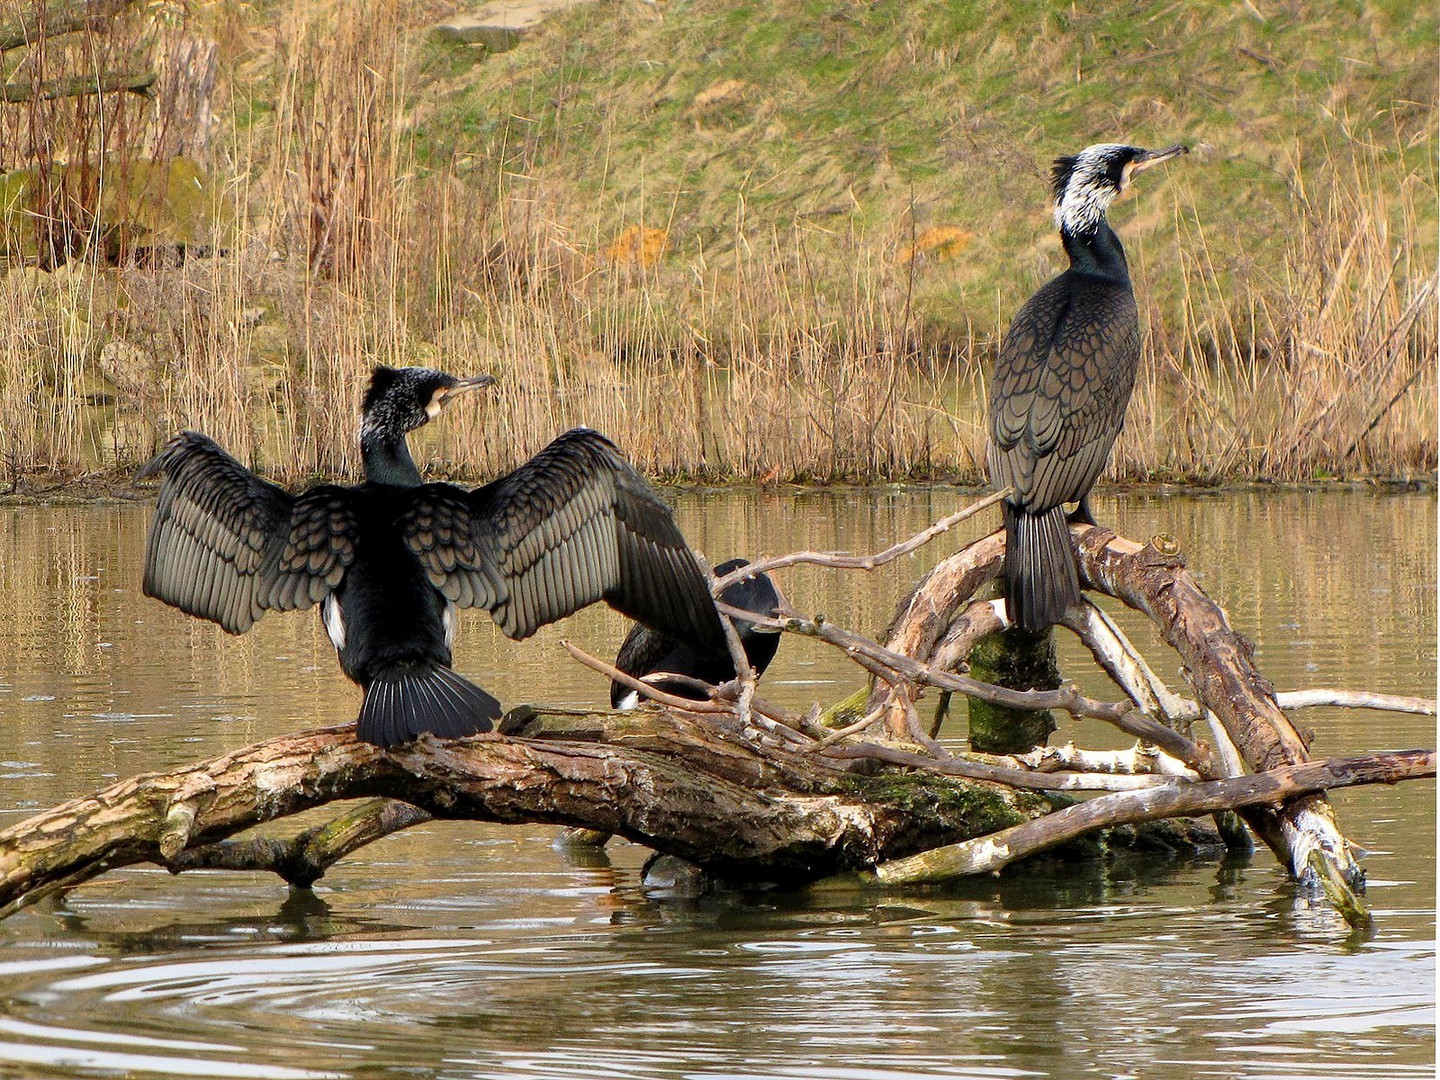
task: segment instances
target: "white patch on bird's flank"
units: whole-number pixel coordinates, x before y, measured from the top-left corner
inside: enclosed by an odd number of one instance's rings
[[[328,635],[337,651],[343,651],[346,643],[346,631],[343,618],[343,614],[335,594],[331,593],[326,595],[322,605],[322,618]]]
[[[988,602],[992,609],[994,616],[1003,627],[1008,627],[1012,625],[1009,618],[1008,607],[1005,599],[1003,597],[992,599]]]
[[[630,690],[621,698],[616,707],[620,711],[632,710],[638,706],[640,696],[638,691]]]
[[[442,621],[445,646],[447,650],[452,648],[455,634],[456,618],[456,608],[454,603],[447,600],[442,616]]]

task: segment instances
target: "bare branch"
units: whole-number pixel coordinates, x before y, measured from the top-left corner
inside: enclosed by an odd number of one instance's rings
[[[1275,695],[1278,705],[1287,710],[1325,706],[1370,709],[1433,716],[1437,715],[1437,703],[1432,700],[1415,697],[1356,691],[1312,689],[1283,692],[1279,692]]]
[[[745,653],[736,628],[731,619],[722,617],[720,621],[730,659],[740,685],[735,704],[735,711],[742,724],[747,724],[751,721],[750,710],[755,693],[756,675]],[[719,597],[721,589],[707,566],[706,577],[710,581],[712,596]]]
[[[1196,703],[1183,699],[1169,690],[1110,617],[1087,598],[1082,604],[1067,611],[1063,624],[1077,634],[1101,666],[1145,715],[1178,730],[1183,722],[1198,719],[1202,711]]]
[[[1086,697],[1072,684],[1055,691],[1018,691],[974,680],[966,676],[938,670],[827,621],[807,619],[788,612],[776,619],[749,614],[751,622],[817,638],[843,650],[850,658],[883,679],[930,685],[1012,708],[1031,709],[1061,709],[1076,715],[1105,720],[1130,734],[1148,740],[1200,771],[1205,773],[1207,754],[1184,736],[1144,716],[1124,703],[1107,703]]]
[[[1151,774],[1176,777],[1194,781],[1202,778],[1182,762],[1158,749],[1141,741],[1128,750],[1118,751],[1085,750],[1071,742],[1063,746],[1042,746],[1024,754],[998,758],[997,763],[1014,763],[1018,766],[1045,771],[1072,769],[1080,772],[1130,775]]]
[[[1436,753],[1416,750],[1348,758],[1311,761],[1244,777],[1193,784],[1173,784],[1138,792],[1105,795],[1052,813],[1042,818],[973,840],[877,865],[874,877],[887,884],[929,882],[996,871],[1009,863],[1098,828],[1274,803],[1339,787],[1433,777],[1436,772]]]
[[[1067,613],[1063,623],[1077,634],[1101,666],[1147,716],[1188,735],[1192,733],[1189,723],[1203,715],[1213,720],[1213,714],[1198,705],[1173,693],[1157,675],[1112,619],[1092,602],[1087,599]],[[1222,724],[1209,723],[1219,760],[1218,766],[1205,773],[1208,780],[1244,775],[1239,755]],[[1242,821],[1232,812],[1224,811],[1215,816],[1216,825],[1229,848],[1250,851],[1254,844]]]
[[[731,713],[731,705],[710,699],[704,700],[691,699],[668,693],[645,681],[634,677],[580,649],[567,639],[561,639],[560,644],[569,654],[583,665],[661,704],[686,712],[717,713]]]
[[[746,710],[750,715],[741,715],[737,700],[724,700],[717,696],[717,688],[710,687],[711,698],[701,701],[670,694],[642,680],[629,675],[580,649],[568,640],[561,639],[562,647],[584,665],[668,707],[687,712],[709,714],[732,714],[738,716],[742,725],[753,724],[789,742],[811,744],[811,738],[787,720],[801,722],[779,707],[755,698],[753,679],[748,687],[751,697]],[[737,680],[724,685],[737,688],[737,699],[747,691],[744,683]],[[760,713],[758,720],[754,713]]]
[[[985,781],[1023,789],[1045,791],[1131,791],[1170,786],[1189,782],[1176,776],[1107,774],[1074,772],[1046,772],[989,764],[959,757],[933,758],[894,747],[870,743],[857,743],[828,749],[825,755],[848,760],[874,760],[940,774]]]
[[[1167,536],[1158,536],[1142,546],[1096,526],[1074,525],[1071,530],[1084,582],[1151,616],[1166,641],[1179,652],[1200,703],[1215,714],[1249,767],[1257,773],[1308,760],[1307,745],[1276,701],[1273,687],[1254,666],[1252,646],[1232,629],[1224,610],[1200,589],[1185,569],[1178,542]],[[1339,907],[1346,912],[1361,903],[1353,891],[1362,887],[1363,877],[1323,795],[1306,796],[1276,811],[1262,805],[1245,812],[1244,818],[1301,883],[1314,883],[1317,878],[1308,865],[1310,851],[1317,851],[1334,864],[1324,877],[1348,882],[1353,894]],[[1292,835],[1298,821],[1304,821],[1306,843],[1296,846]]]
[[[802,551],[774,557],[758,559],[716,580],[712,587],[715,595],[730,585],[759,573],[801,564],[814,564],[835,568],[873,570],[895,559],[914,551],[959,523],[998,503],[1010,494],[1012,489],[1006,488],[989,495],[926,528],[919,533],[878,553],[858,556],[842,552]]]
[[[860,719],[851,724],[834,730],[812,747],[806,749],[808,753],[826,749],[847,738],[864,730],[872,725],[880,719],[884,706],[873,709]]]
[[[357,849],[401,830],[433,820],[433,814],[407,803],[391,799],[369,800],[324,824],[307,830],[289,840],[274,838],[257,838],[245,841],[222,841],[193,848],[171,855],[167,854],[166,866],[173,874],[195,869],[257,870],[271,871],[293,886],[307,887],[323,876],[331,865]]]

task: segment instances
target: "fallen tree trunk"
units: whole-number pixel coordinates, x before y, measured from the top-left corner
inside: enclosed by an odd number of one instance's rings
[[[29,12],[20,11],[16,18],[0,23],[0,52],[35,44],[41,40],[85,30],[97,31],[103,29],[122,11],[133,4],[134,0],[105,0],[101,3],[87,2],[69,4],[51,3],[36,6]]]
[[[350,725],[277,738],[186,768],[131,778],[87,797],[77,798],[0,832],[0,915],[119,867],[149,861],[178,872],[200,868],[273,871],[295,885],[309,885],[337,858],[373,840],[432,818],[564,825],[620,834],[729,880],[797,884],[860,870],[890,881],[932,879],[936,867],[980,873],[1010,862],[993,858],[998,842],[1016,859],[1104,825],[1284,798],[1296,792],[1435,774],[1435,754],[1413,752],[1307,765],[1303,770],[1227,782],[1233,789],[1185,782],[1103,797],[1055,812],[1056,799],[978,779],[939,775],[925,758],[882,746],[848,745],[812,755],[752,744],[722,722],[670,713],[547,713],[514,709],[507,726],[539,737],[488,735],[446,742],[429,739],[388,751],[357,741]],[[247,828],[331,802],[371,800],[289,841],[275,839],[227,840]],[[953,852],[973,852],[977,845],[992,854],[989,863]],[[932,873],[906,877],[906,866],[926,866]]]
[[[95,76],[75,76],[48,80],[34,85],[27,83],[11,83],[0,86],[0,101],[13,104],[37,100],[51,100],[60,98],[119,92],[126,92],[149,95],[157,77],[154,72],[135,71],[131,72],[108,72]]]
[[[437,818],[578,826],[618,834],[687,860],[725,878],[786,883],[852,870],[1019,823],[1052,809],[1053,802],[1035,793],[899,770],[867,776],[850,763],[755,746],[714,721],[646,711],[641,714],[558,715],[562,740],[485,735],[445,743],[430,739],[387,751],[356,740],[352,725],[277,738],[183,769],[127,779],[91,796],[69,801],[0,833],[0,913],[118,867],[148,860],[180,870],[202,865],[236,865],[241,859],[180,858],[187,848],[213,844],[252,826],[337,800],[380,797],[399,799]],[[257,868],[283,870],[273,848],[248,848]],[[535,730],[534,718],[518,730]]]

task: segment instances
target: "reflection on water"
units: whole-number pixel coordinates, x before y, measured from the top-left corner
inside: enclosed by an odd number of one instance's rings
[[[642,848],[616,841],[599,858],[556,850],[553,829],[432,822],[365,849],[335,867],[313,893],[289,893],[269,876],[126,869],[0,923],[0,1076],[391,1077],[1113,1077],[1405,1077],[1434,1075],[1435,790],[1431,783],[1337,794],[1346,831],[1365,847],[1378,935],[1352,939],[1326,909],[1299,902],[1267,853],[1248,860],[1131,859],[1111,865],[1046,865],[926,892],[781,894],[728,890],[684,902],[645,893]],[[291,729],[351,719],[359,703],[313,614],[272,615],[237,639],[139,596],[146,506],[0,510],[0,824],[128,773],[174,766]],[[1432,695],[1435,684],[1435,499],[1429,495],[1260,493],[1189,498],[1122,497],[1099,500],[1096,514],[1138,539],[1164,530],[1181,538],[1197,576],[1255,642],[1261,668],[1282,689],[1324,685]],[[940,488],[788,493],[686,493],[678,501],[683,528],[711,559],[803,548],[876,550],[952,510],[964,497]],[[463,621],[456,664],[505,701],[603,702],[608,687],[559,651],[561,634],[603,653],[621,638],[623,621],[597,609],[517,645],[474,614]],[[872,575],[796,569],[782,579],[792,602],[867,631],[883,626],[906,585],[965,535]],[[1428,718],[1316,710],[1301,715],[1322,753],[1435,744]],[[799,708],[855,688],[854,670],[810,641],[788,641],[765,683],[767,694]],[[1126,623],[1172,681],[1179,675],[1143,624]],[[1124,745],[1106,728],[1084,724],[1060,733],[1090,744]],[[1086,670],[1080,650],[1061,642],[1068,672]]]

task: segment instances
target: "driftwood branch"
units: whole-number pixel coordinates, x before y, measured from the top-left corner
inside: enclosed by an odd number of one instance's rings
[[[1355,691],[1311,689],[1307,690],[1277,692],[1275,696],[1277,703],[1282,709],[1289,710],[1314,707],[1335,707],[1378,710],[1421,715],[1436,716],[1438,707],[1435,701],[1416,697]]]
[[[1250,647],[1232,630],[1223,611],[1200,590],[1185,570],[1178,543],[1162,536],[1142,546],[1094,526],[1071,527],[1084,583],[1147,614],[1179,654],[1198,700],[1192,703],[1169,692],[1117,631],[1087,612],[1072,613],[1071,621],[1140,711],[1150,712],[1181,728],[1196,719],[1213,720],[1210,750],[1191,742],[1200,753],[1185,752],[1172,735],[1156,739],[1156,743],[1210,780],[1232,778],[1246,768],[1258,774],[1309,760],[1306,744],[1284,713],[1273,688],[1254,667]],[[948,668],[961,666],[985,630],[1004,628],[1003,602],[971,601],[977,589],[1000,574],[1004,551],[1003,535],[997,532],[938,564],[902,604],[885,638],[889,649]],[[1364,878],[1323,794],[1302,794],[1277,808],[1261,802],[1242,811],[1244,818],[1298,880],[1322,886],[1348,918],[1361,918],[1358,894]],[[1298,707],[1316,699],[1308,697],[1287,698]],[[1409,706],[1425,712],[1432,703],[1411,701]],[[919,695],[926,681],[916,679],[912,693]]]
[[[1026,767],[1017,759],[1013,765],[994,764],[956,756],[940,758],[919,754],[896,747],[870,743],[859,743],[839,747],[829,752],[832,757],[854,760],[872,760],[919,769],[939,774],[987,781],[1017,788],[1051,792],[1086,791],[1131,791],[1176,785],[1187,780],[1185,776],[1089,771],[1054,771]]]
[[[307,830],[288,840],[265,837],[241,841],[222,841],[177,852],[166,852],[162,837],[161,851],[168,869],[175,873],[196,869],[271,871],[293,886],[307,887],[321,878],[331,865],[358,849],[403,829],[433,820],[434,815],[407,803],[391,799],[371,799],[343,813],[326,823]]]
[[[1181,734],[1147,718],[1124,702],[1104,702],[1085,696],[1073,683],[1054,691],[1016,691],[943,670],[877,644],[830,622],[788,614],[775,618],[749,616],[754,623],[813,637],[839,648],[867,670],[891,683],[906,682],[916,687],[931,686],[1016,709],[1061,709],[1074,715],[1104,720],[1135,736],[1154,743],[1187,763],[1204,762],[1207,753]]]
[[[822,565],[831,568],[872,570],[918,549],[933,539],[983,510],[998,503],[1011,493],[1010,487],[981,498],[912,536],[878,553],[857,556],[844,552],[828,552],[806,551],[759,559],[716,580],[713,587],[715,595],[730,585],[759,573],[804,564]]]
[[[960,876],[992,872],[1016,860],[1101,827],[1270,804],[1346,786],[1432,777],[1436,774],[1436,753],[1416,750],[1349,758],[1312,761],[1246,777],[1186,785],[1171,785],[1135,792],[1102,796],[1021,825],[971,841],[878,865],[873,874],[886,884],[929,882]]]
[[[742,728],[754,725],[788,743],[806,744],[813,741],[813,736],[801,730],[807,722],[771,702],[754,697],[753,671],[748,686],[744,679],[711,688],[713,696],[705,700],[688,699],[663,691],[644,679],[638,679],[587,653],[563,638],[560,644],[569,654],[583,665],[640,693],[656,703],[684,713],[737,716]],[[742,702],[747,689],[751,696],[748,701]]]
[[[1110,616],[1087,599],[1069,612],[1064,622],[1090,650],[1100,666],[1148,718],[1171,729],[1191,733],[1191,722],[1208,713],[1196,703],[1176,695],[1158,676]],[[1213,755],[1193,762],[1210,779],[1239,777],[1246,772],[1240,755],[1221,724],[1210,726],[1215,745]],[[1254,844],[1240,819],[1231,810],[1216,814],[1216,824],[1231,850],[1250,850]]]
[[[722,725],[652,712],[559,717],[568,737],[558,740],[485,735],[446,743],[427,739],[389,752],[357,741],[350,726],[276,738],[184,769],[123,780],[91,796],[72,800],[0,832],[0,914],[114,868],[149,860],[179,870],[198,866],[257,865],[301,882],[324,868],[330,856],[393,830],[392,823],[357,821],[358,835],[333,822],[325,836],[303,835],[286,850],[265,845],[217,845],[249,827],[340,799],[396,799],[437,818],[549,823],[618,833],[728,878],[792,883],[855,869],[1028,819],[1051,808],[1048,800],[988,784],[963,801],[943,794],[954,781],[920,774],[869,777],[837,762],[756,746]],[[169,855],[176,806],[184,806],[189,854]]]
[[[1076,774],[1028,772],[953,759],[941,762],[891,747],[849,745],[811,756],[756,746],[716,720],[686,721],[667,713],[538,713],[514,709],[505,726],[537,737],[480,736],[446,743],[428,739],[390,752],[357,741],[348,726],[277,738],[177,771],[127,779],[91,796],[70,801],[0,833],[0,914],[116,867],[150,860],[177,872],[202,867],[273,871],[294,884],[306,885],[354,848],[432,817],[568,825],[626,836],[728,878],[793,883],[873,868],[887,880],[898,880],[900,860],[928,852],[926,866],[949,866],[944,850],[965,841],[1002,843],[1014,859],[1103,825],[1276,799],[1349,783],[1383,782],[1434,774],[1434,754],[1417,752],[1311,764],[1292,771],[1200,785],[1175,777],[1130,777],[1162,785],[1103,797],[1055,814],[1050,800],[992,782],[1041,788],[1068,787]],[[336,800],[358,798],[369,801],[290,841],[229,839],[252,826]],[[185,833],[185,850],[171,853],[178,831]]]
[[[1259,773],[1308,760],[1306,743],[1275,700],[1273,687],[1254,666],[1252,646],[1233,631],[1223,610],[1201,590],[1185,569],[1177,542],[1161,536],[1142,546],[1098,527],[1078,526],[1073,530],[1084,582],[1151,616],[1166,641],[1178,652],[1201,704],[1215,715],[1251,770]],[[1311,853],[1316,852],[1330,867],[1317,881],[1344,882],[1352,892],[1342,909],[1358,906],[1364,877],[1323,795],[1305,795],[1278,809],[1265,807],[1245,815],[1246,820],[1299,881],[1317,882]]]

